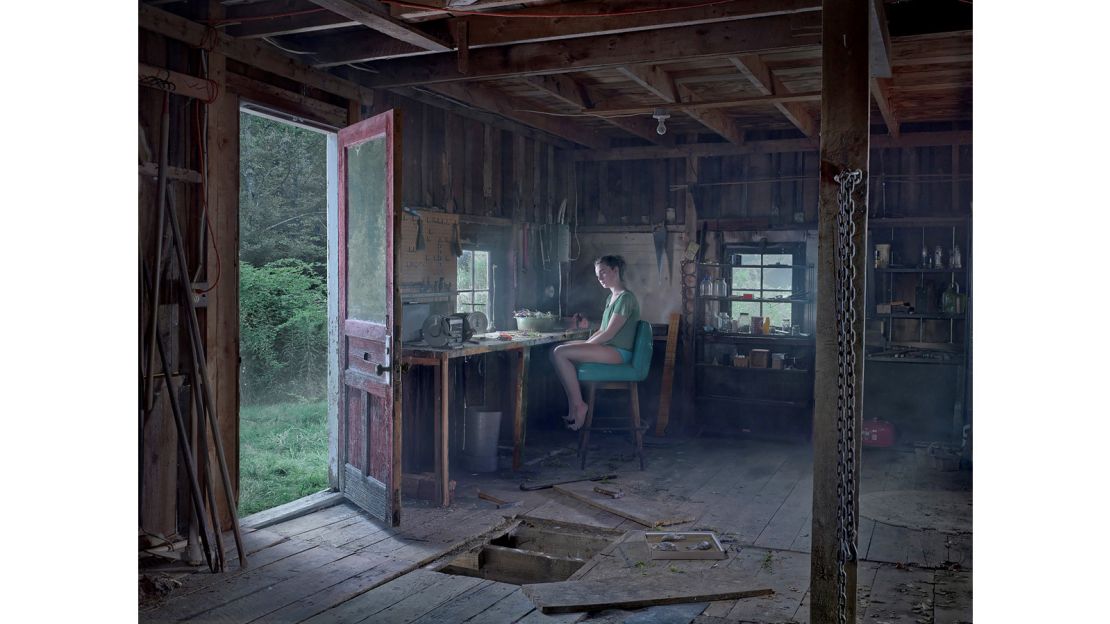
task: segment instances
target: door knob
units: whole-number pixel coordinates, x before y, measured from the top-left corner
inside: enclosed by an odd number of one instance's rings
[[[389,370],[389,368],[381,364],[377,364],[376,367],[376,371],[377,375],[381,376],[385,372]]]

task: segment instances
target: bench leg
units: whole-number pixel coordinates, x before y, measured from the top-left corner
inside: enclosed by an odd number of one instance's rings
[[[640,425],[640,415],[638,391],[638,384],[634,382],[629,384],[631,405],[631,416],[633,431],[633,443],[635,447],[635,452],[639,459],[640,469],[644,470],[643,436],[643,432]]]
[[[596,389],[596,383],[589,382],[587,392],[587,401],[588,409],[585,421],[580,431],[579,449],[580,469],[584,469],[585,465],[589,439],[589,434],[592,424],[592,419],[595,407]]]

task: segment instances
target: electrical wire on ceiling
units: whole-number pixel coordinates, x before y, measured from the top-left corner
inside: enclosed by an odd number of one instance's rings
[[[262,37],[261,39],[267,43],[281,50],[290,54],[299,55],[314,55],[316,52],[306,51],[299,51],[290,49],[282,46],[275,42],[272,37]]]
[[[519,13],[488,11],[464,10],[447,7],[442,9],[396,0],[380,0],[386,4],[421,10],[437,10],[452,14],[523,19],[542,19],[576,17],[590,18],[597,17],[617,17],[625,15],[647,14],[674,11],[682,11],[734,2],[737,0],[713,0],[690,5],[648,8],[602,13],[572,13],[568,12],[544,13],[537,12]]]

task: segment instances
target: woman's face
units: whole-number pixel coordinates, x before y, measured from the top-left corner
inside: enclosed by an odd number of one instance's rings
[[[599,263],[595,265],[595,272],[598,280],[601,285],[606,288],[612,288],[618,286],[620,282],[618,270],[603,263]]]

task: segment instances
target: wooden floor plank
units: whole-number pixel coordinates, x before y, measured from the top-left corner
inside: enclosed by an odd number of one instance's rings
[[[343,558],[313,570],[309,570],[280,582],[206,612],[201,616],[205,622],[216,624],[245,624],[315,594],[326,590],[342,582],[370,571],[387,562],[384,558],[373,559],[357,555],[349,555]]]
[[[312,594],[254,620],[251,624],[286,624],[303,621],[340,605],[374,588],[389,582],[413,570],[412,566],[404,562],[387,560],[382,564],[321,591]]]
[[[477,588],[491,581],[471,577],[434,573],[440,577],[432,584],[383,610],[374,613],[359,621],[378,622],[388,622],[392,624],[407,624],[452,600],[460,599]]]
[[[859,621],[863,622],[899,620],[904,621],[913,621],[917,618],[927,622],[931,621],[933,612],[933,571],[914,568],[900,568],[895,565],[884,565],[878,569],[871,591],[866,610]]]
[[[268,530],[290,537],[296,537],[324,526],[333,525],[364,513],[351,503],[345,502],[299,517],[270,526]]]
[[[372,589],[303,621],[307,624],[353,624],[375,615],[411,596],[418,595],[425,589],[440,581],[444,575],[424,570],[418,569]]]
[[[939,570],[934,574],[934,610],[933,614],[934,624],[969,624],[972,620],[972,576],[970,572]]]
[[[784,549],[790,549],[791,545],[802,527],[803,523],[809,520],[809,512],[812,507],[812,487],[813,477],[812,470],[806,470],[755,540],[753,545],[765,548]]]
[[[753,580],[755,586],[772,588],[775,594],[738,600],[726,617],[730,619],[760,622],[774,622],[791,620],[797,611],[809,585],[810,565],[810,555],[785,551],[764,550]],[[751,550],[749,556],[758,557],[759,551]]]
[[[519,586],[491,581],[486,581],[478,585],[461,597],[443,603],[427,613],[414,620],[414,624],[455,624],[463,622],[481,613],[512,593],[519,590]]]
[[[269,565],[250,569],[222,583],[214,585],[190,595],[185,599],[168,604],[151,615],[153,621],[174,621],[194,618],[211,610],[312,570],[315,570],[350,554],[344,551],[317,546],[283,558]]]
[[[613,529],[626,519],[616,515],[590,506],[579,501],[562,496],[557,499],[552,499],[522,517],[543,520],[558,523],[591,527]]]
[[[536,610],[534,605],[522,592],[519,587],[514,591],[487,609],[465,621],[468,624],[497,624],[514,623]]]

